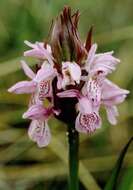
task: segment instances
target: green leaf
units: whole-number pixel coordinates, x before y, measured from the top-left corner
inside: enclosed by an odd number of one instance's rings
[[[133,167],[129,167],[131,168],[128,168],[124,174],[124,176],[123,176],[119,186],[118,189],[119,190],[132,190],[133,188]]]
[[[125,146],[121,152],[115,167],[111,175],[111,176],[108,181],[104,189],[105,190],[115,190],[117,185],[117,180],[119,176],[120,171],[123,163],[124,158],[130,145],[133,140],[133,136]]]

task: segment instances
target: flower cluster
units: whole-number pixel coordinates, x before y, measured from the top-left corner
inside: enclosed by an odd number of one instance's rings
[[[67,123],[71,122],[75,122],[75,129],[79,132],[92,134],[97,129],[101,127],[101,119],[99,112],[101,105],[105,107],[107,114],[108,121],[114,125],[117,123],[116,117],[118,116],[117,105],[123,102],[129,92],[129,91],[120,88],[109,80],[107,79],[107,75],[113,72],[120,60],[113,56],[113,51],[105,53],[96,53],[97,48],[97,44],[92,44],[91,37],[92,29],[89,33],[85,45],[80,40],[77,30],[77,26],[79,15],[78,11],[72,16],[70,8],[66,7],[56,20],[52,31],[50,44],[37,42],[33,44],[27,41],[24,42],[32,49],[24,52],[24,56],[28,56],[36,58],[39,62],[37,71],[35,72],[27,65],[25,61],[21,61],[21,65],[24,72],[30,80],[22,81],[17,83],[7,91],[18,94],[31,94],[31,96],[28,110],[23,114],[23,118],[27,118],[31,119],[31,123],[28,132],[30,138],[37,143],[39,147],[45,147],[50,141],[51,136],[48,124],[49,117],[53,115],[59,119]],[[47,98],[49,102],[48,106],[45,106],[44,102]]]

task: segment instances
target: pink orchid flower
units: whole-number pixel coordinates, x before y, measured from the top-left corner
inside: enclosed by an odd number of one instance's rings
[[[129,91],[124,89],[119,88],[118,86],[107,79],[105,79],[102,86],[102,89],[101,102],[105,107],[107,113],[107,117],[109,122],[114,125],[117,123],[116,117],[118,116],[118,113],[116,105],[117,105],[123,102],[127,96],[128,93],[129,95]]]
[[[82,89],[82,91],[83,95],[88,96],[89,100],[90,98],[91,100],[95,106],[99,106],[101,102],[101,98],[102,86],[105,79],[106,75],[110,73],[114,70],[115,70],[116,64],[120,62],[119,60],[112,56],[113,52],[114,51],[100,54],[96,54],[97,46],[97,44],[93,44],[91,47],[90,51],[89,51],[85,65],[82,69],[84,69],[88,72],[87,76],[83,76],[81,77],[84,82],[85,80],[85,83]]]
[[[105,76],[115,70],[116,65],[120,62],[120,60],[116,58],[112,55],[113,53],[113,51],[105,53],[96,54],[97,46],[97,44],[93,44],[91,47],[90,51],[89,51],[85,66],[84,65],[85,70],[89,73],[89,76],[92,76],[101,74]]]
[[[51,138],[51,135],[47,122],[45,122],[41,120],[33,120],[30,125],[28,131],[29,138],[33,141],[37,143],[38,147],[42,148],[43,147],[47,146],[50,142]]]
[[[21,63],[21,64],[25,74],[32,80],[30,81],[22,81],[17,83],[7,90],[10,92],[17,93],[15,94],[20,94],[27,93],[25,94],[33,93],[37,93],[38,95],[38,99],[42,101],[45,97],[50,97],[52,96],[52,92],[51,82],[54,77],[55,77],[56,73],[56,71],[52,66],[48,65],[44,66],[44,64],[40,70],[39,69],[36,75],[28,66],[23,60]]]
[[[87,133],[91,134],[92,133],[97,129],[101,127],[101,118],[99,116],[99,106],[94,106],[92,101],[87,96],[83,96],[78,90],[71,89],[73,90],[67,90],[63,92],[61,92],[57,94],[60,98],[64,98],[69,97],[67,98],[77,97],[79,102],[78,101],[77,107],[79,112],[75,122],[75,127],[78,132]]]
[[[45,49],[44,44],[45,43],[37,42],[34,44],[30,43],[29,41],[25,41],[25,44],[32,48],[32,50],[29,50],[24,52],[24,56],[33,57],[43,60],[47,60],[51,65],[55,64],[53,62],[54,57],[53,59],[51,48],[50,45],[47,44]]]
[[[94,80],[88,81],[84,95],[81,95],[79,91],[73,89],[58,93],[57,95],[62,98],[69,97],[69,98],[76,97],[77,97],[79,101],[78,106],[79,113],[76,120],[76,124],[75,127],[79,132],[90,133],[94,132],[97,128],[100,128],[101,124],[101,120],[99,116],[99,112],[100,106],[102,103],[104,105],[107,113],[107,117],[109,122],[114,125],[118,124],[117,123],[116,117],[118,116],[118,111],[116,105],[122,103],[125,99],[129,91],[120,88],[109,80],[105,79],[106,80],[102,80],[103,84],[100,86]]]
[[[80,83],[81,73],[81,69],[79,65],[77,63],[73,62],[62,62],[62,75],[64,76],[60,76],[59,74],[58,79],[58,89],[64,88],[69,85],[75,85],[76,83],[78,84]]]
[[[54,114],[58,115],[60,112],[58,110],[54,110],[53,107],[51,107],[45,108],[43,105],[39,104],[35,104],[37,105],[33,105],[23,114],[23,118],[25,119],[27,118],[32,120],[30,125],[29,127],[28,134],[31,140],[32,140],[37,143],[39,147],[44,147],[48,145],[51,139],[51,135],[50,130],[48,124],[49,117]]]
[[[25,119],[27,118],[32,120],[31,124],[30,124],[28,132],[30,139],[36,142],[37,142],[38,146],[40,147],[44,147],[48,145],[50,141],[51,137],[50,130],[48,124],[48,120],[50,116],[54,113],[54,109],[52,107],[46,108],[42,105],[38,104],[34,105],[33,105],[23,114],[23,118]]]

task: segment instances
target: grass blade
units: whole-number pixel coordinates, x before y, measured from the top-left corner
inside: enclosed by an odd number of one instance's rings
[[[104,189],[105,190],[116,190],[117,182],[117,178],[118,180],[119,175],[123,162],[125,156],[130,145],[133,140],[133,136],[128,142],[123,149],[120,154],[120,157],[119,157],[115,167],[111,175],[111,176],[108,181]]]

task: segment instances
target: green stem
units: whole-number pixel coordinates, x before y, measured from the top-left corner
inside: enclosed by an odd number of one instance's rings
[[[72,126],[68,126],[68,133],[69,149],[69,190],[79,190],[79,183],[78,174],[79,158],[78,156],[79,152],[79,135],[77,131],[75,129],[74,125],[70,125]]]

